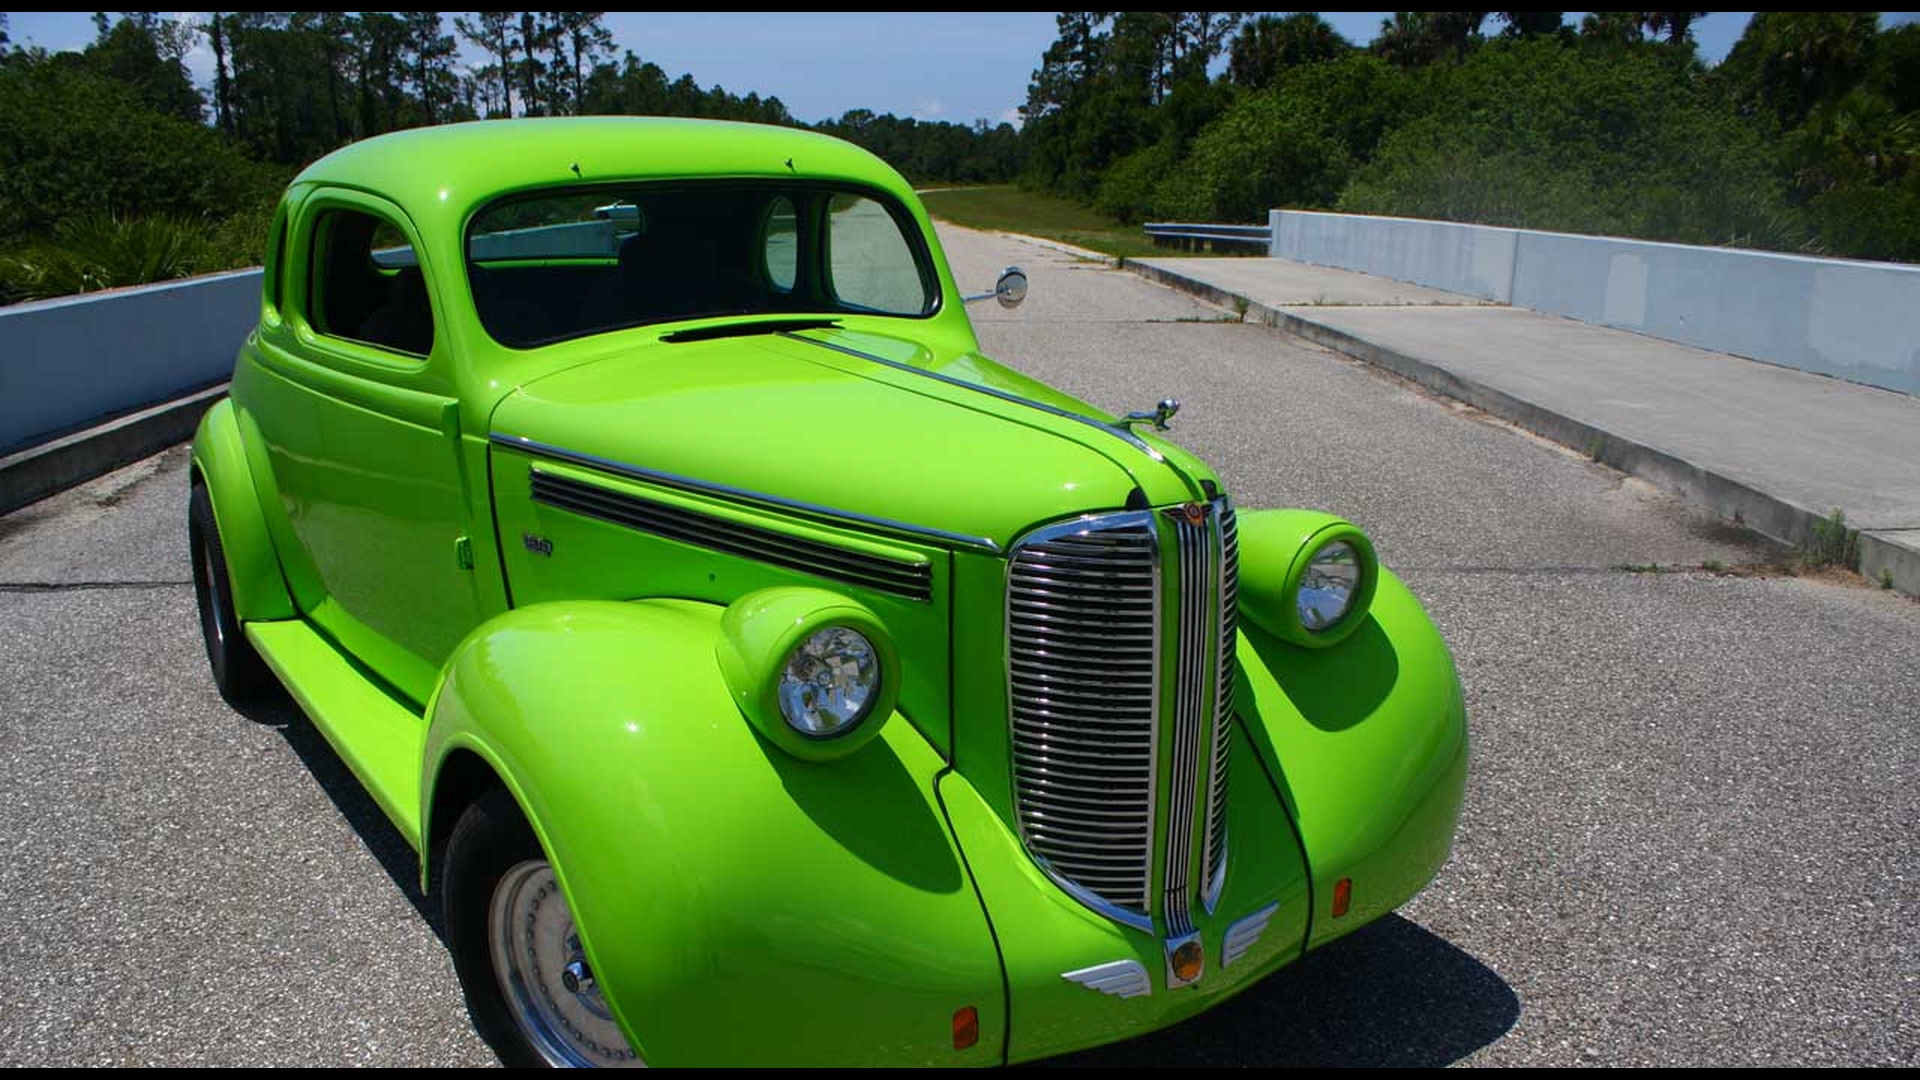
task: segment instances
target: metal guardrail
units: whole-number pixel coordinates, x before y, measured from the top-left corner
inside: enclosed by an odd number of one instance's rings
[[[1201,223],[1146,223],[1143,228],[1157,246],[1177,248],[1186,251],[1234,251],[1266,253],[1271,247],[1273,234],[1269,226],[1234,225]]]

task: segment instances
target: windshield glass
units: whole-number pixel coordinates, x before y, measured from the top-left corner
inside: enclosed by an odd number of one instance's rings
[[[877,192],[803,184],[730,182],[701,185],[606,187],[549,192],[497,202],[474,217],[465,250],[476,310],[488,333],[505,345],[529,347],[635,325],[717,316],[795,313],[926,316],[937,306],[936,279],[911,219],[895,201]]]

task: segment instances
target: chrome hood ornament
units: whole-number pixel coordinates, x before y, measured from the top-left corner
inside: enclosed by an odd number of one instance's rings
[[[1152,411],[1137,411],[1129,413],[1121,423],[1126,427],[1137,423],[1150,422],[1158,432],[1169,430],[1168,421],[1177,414],[1181,407],[1180,401],[1170,398],[1161,400]]]

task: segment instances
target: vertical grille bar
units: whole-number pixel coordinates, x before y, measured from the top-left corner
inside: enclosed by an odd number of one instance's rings
[[[1202,899],[1208,912],[1212,914],[1224,885],[1227,836],[1225,819],[1232,727],[1234,720],[1234,684],[1237,638],[1237,518],[1229,501],[1222,499],[1217,505],[1219,557],[1219,659],[1205,839],[1205,885]]]
[[[1090,517],[1040,530],[1021,540],[1010,556],[1007,600],[1009,681],[1016,811],[1023,840],[1038,863],[1067,890],[1110,917],[1150,932],[1157,761],[1161,592],[1157,530],[1152,513],[1132,512]]]
[[[1166,861],[1163,879],[1163,900],[1169,936],[1178,937],[1192,932],[1190,871],[1203,738],[1207,729],[1216,628],[1214,616],[1218,605],[1217,543],[1210,514],[1197,523],[1176,519],[1174,527],[1178,539],[1179,577],[1175,730],[1172,742]]]

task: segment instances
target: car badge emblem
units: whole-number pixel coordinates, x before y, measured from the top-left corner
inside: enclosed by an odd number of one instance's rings
[[[1207,513],[1207,509],[1202,503],[1191,502],[1177,507],[1169,508],[1166,512],[1169,516],[1181,521],[1188,525],[1197,527],[1204,523]]]
[[[550,539],[531,533],[523,533],[523,544],[529,552],[545,557],[551,557],[553,550],[553,543]]]

